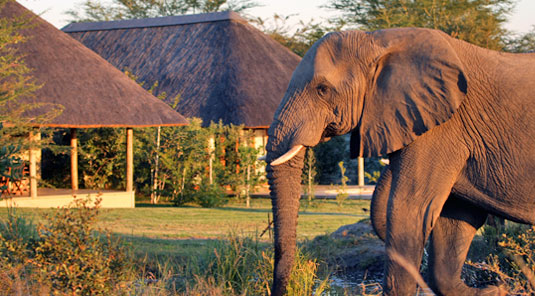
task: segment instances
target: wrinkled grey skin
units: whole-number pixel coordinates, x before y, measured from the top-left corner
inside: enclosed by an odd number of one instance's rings
[[[480,48],[452,38],[439,31],[409,28],[383,30],[370,33],[356,31],[328,34],[311,48],[295,71],[287,91],[277,111],[269,132],[267,162],[271,162],[295,145],[315,146],[324,138],[351,132],[351,156],[389,155],[390,165],[383,173],[373,197],[371,215],[374,228],[386,245],[388,255],[383,288],[386,295],[414,295],[416,284],[414,279],[395,259],[397,254],[419,270],[425,241],[431,241],[430,276],[426,281],[438,295],[454,295],[503,294],[503,290],[494,286],[478,289],[467,287],[460,279],[461,268],[476,230],[481,227],[489,213],[519,222],[533,224],[535,220],[535,106],[535,55],[499,53]],[[272,295],[284,295],[295,255],[296,230],[300,191],[300,178],[305,149],[285,164],[267,167],[275,222],[275,268]]]

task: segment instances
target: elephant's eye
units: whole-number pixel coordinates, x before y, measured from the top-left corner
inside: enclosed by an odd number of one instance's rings
[[[317,94],[321,97],[324,97],[328,95],[329,91],[329,90],[328,86],[324,85],[325,84],[321,84],[316,87]]]

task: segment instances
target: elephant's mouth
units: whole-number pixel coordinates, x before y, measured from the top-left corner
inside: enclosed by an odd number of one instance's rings
[[[337,123],[331,123],[327,125],[327,126],[324,130],[321,136],[320,143],[329,141],[332,137],[337,136],[344,134],[345,133],[340,133],[340,129]]]

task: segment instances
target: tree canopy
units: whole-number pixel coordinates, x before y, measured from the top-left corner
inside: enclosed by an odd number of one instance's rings
[[[307,22],[301,21],[295,26],[288,25],[288,22],[292,16],[285,16],[281,14],[274,14],[271,19],[254,18],[249,20],[254,24],[262,31],[284,46],[288,48],[298,55],[302,57],[314,43],[326,34],[327,32],[339,30],[340,28],[316,22],[313,19]]]
[[[100,21],[106,21],[127,19],[148,18],[166,16],[181,15],[191,13],[203,13],[230,10],[240,12],[260,5],[253,0],[163,0],[159,1],[151,0],[112,0],[111,4],[103,4],[98,0],[86,0],[81,5],[81,12],[77,10],[72,10],[67,12],[73,19],[73,21],[81,22]]]
[[[507,32],[503,26],[507,20],[508,15],[514,7],[516,1],[510,0],[461,0],[457,1],[449,0],[329,0],[326,7],[340,12],[340,16],[336,19],[347,26],[370,31],[380,29],[396,27],[422,27],[442,30],[454,37],[484,47],[497,50],[503,49],[504,45],[503,39]]]
[[[29,131],[29,124],[38,122],[43,119],[25,117],[24,114],[31,108],[35,108],[39,105],[23,103],[22,99],[33,96],[35,91],[41,87],[31,75],[31,70],[24,62],[23,56],[14,45],[23,42],[27,39],[19,31],[28,26],[28,18],[18,18],[1,18],[0,21],[0,147],[4,147],[10,145],[23,145],[24,139],[20,137],[15,137],[12,135],[20,135]],[[0,0],[0,9],[2,9],[11,0]]]
[[[531,30],[524,34],[517,35],[513,35],[507,39],[506,44],[506,50],[512,52],[518,53],[527,52],[535,52],[535,26],[533,26]]]

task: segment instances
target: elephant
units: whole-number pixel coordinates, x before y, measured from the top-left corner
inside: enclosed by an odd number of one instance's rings
[[[326,35],[311,47],[295,70],[268,131],[266,167],[274,217],[274,276],[271,295],[284,295],[296,252],[296,231],[300,194],[300,178],[306,149],[332,137],[350,133],[350,153],[352,157],[386,156],[390,162],[382,173],[372,197],[370,215],[374,230],[385,243],[386,253],[383,289],[385,295],[414,295],[417,286],[415,277],[409,270],[419,270],[426,242],[430,242],[429,275],[426,281],[437,295],[502,295],[507,292],[502,286],[470,287],[461,280],[460,273],[473,238],[489,214],[526,224],[535,223],[535,54],[514,54],[488,50],[454,38],[439,30],[419,28],[394,28],[370,32],[356,31],[333,32]]]

